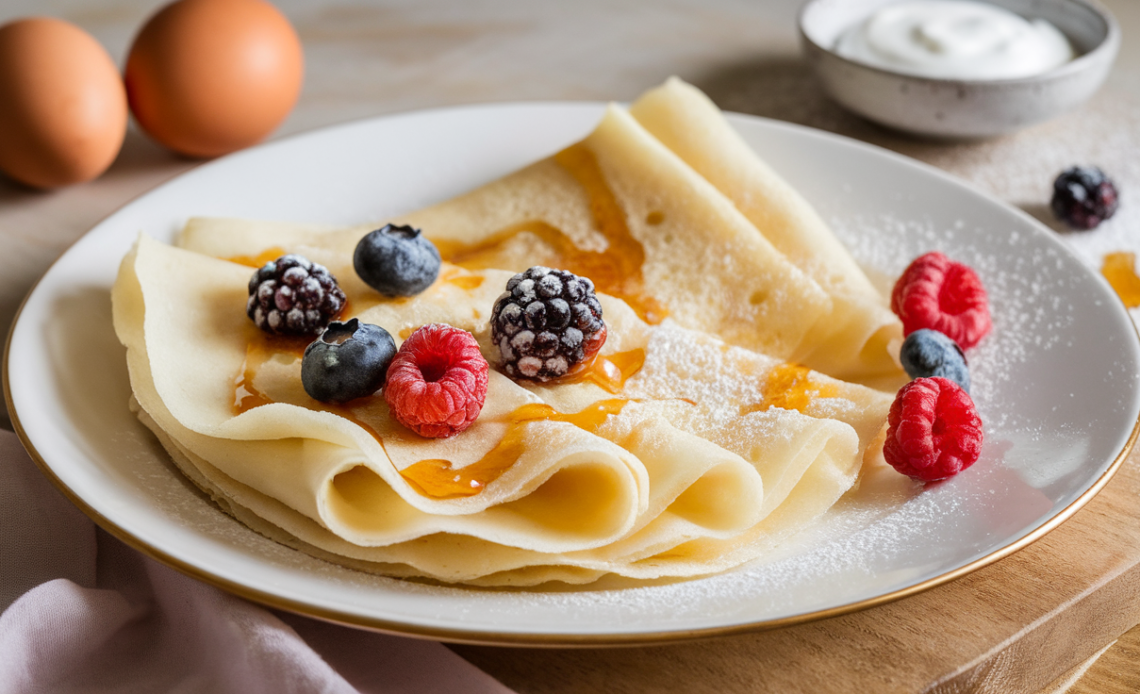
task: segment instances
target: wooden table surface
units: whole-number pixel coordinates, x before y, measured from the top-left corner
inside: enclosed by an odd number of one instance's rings
[[[1105,251],[1140,245],[1140,123],[1140,1],[1105,0],[1125,30],[1122,51],[1106,85],[1083,109],[1059,119],[998,140],[952,144],[923,141],[892,133],[844,112],[825,98],[800,56],[795,25],[797,0],[542,1],[282,0],[276,3],[297,26],[306,53],[306,81],[300,103],[274,138],[358,118],[443,105],[524,100],[628,100],[674,73],[702,88],[724,108],[809,125],[871,142],[925,161],[963,178],[1049,223],[1045,207],[1053,174],[1074,163],[1095,163],[1115,175],[1125,204],[1110,230],[1070,240],[1094,265]],[[1103,649],[1140,622],[1140,549],[1072,557],[1070,547],[1099,539],[1104,519],[1133,519],[1135,523],[1114,526],[1112,540],[1128,548],[1140,547],[1140,464],[1134,456],[1101,496],[1042,542],[948,586],[860,615],[830,620],[789,635],[773,632],[668,649],[580,651],[530,651],[460,647],[455,649],[521,692],[598,690],[617,691],[767,691],[779,678],[760,684],[755,672],[776,657],[803,659],[826,685],[828,649],[866,638],[863,647],[924,649],[930,633],[983,619],[1017,619],[1017,605],[1054,590],[1059,601],[1099,601],[1083,621],[1069,621],[1063,610],[1036,618],[1017,633],[1018,646],[995,649],[927,687],[927,691],[1128,692],[1140,690],[1140,629]],[[6,270],[0,274],[0,326],[8,328],[24,295],[57,256],[98,221],[134,197],[199,163],[168,154],[132,128],[114,166],[97,181],[53,192],[34,192],[0,177],[0,253]],[[93,33],[121,65],[132,35],[161,0],[6,0],[0,7],[0,24],[20,16],[47,15],[68,19]],[[845,651],[849,668],[886,668],[876,674],[907,690],[908,674],[890,672],[891,659],[855,648]],[[900,613],[949,620],[909,634],[896,633]],[[1102,561],[1099,581],[1092,581],[1088,561]],[[950,597],[961,619],[939,607]]]

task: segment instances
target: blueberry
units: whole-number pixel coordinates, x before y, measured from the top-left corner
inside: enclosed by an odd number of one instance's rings
[[[386,296],[412,296],[421,292],[431,285],[438,275],[441,263],[440,255],[435,246],[416,229],[410,226],[397,226],[389,224],[371,232],[361,239],[356,247],[353,258],[355,270],[364,282]]]
[[[301,377],[305,391],[317,401],[341,403],[373,394],[384,384],[388,368],[397,350],[393,337],[382,327],[361,322],[355,317],[348,321],[331,323],[318,339],[307,347],[303,356]]]
[[[900,360],[907,373],[912,379],[924,377],[942,377],[954,381],[968,393],[970,389],[970,376],[965,356],[959,345],[941,332],[929,329],[920,329],[911,333],[903,343],[900,353]]]

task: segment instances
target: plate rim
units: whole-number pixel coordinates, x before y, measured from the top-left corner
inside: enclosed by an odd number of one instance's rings
[[[139,200],[219,162],[336,129],[392,119],[447,112],[510,107],[604,107],[606,101],[543,101],[494,102],[420,109],[357,119],[319,127],[273,140],[207,162],[176,175],[126,201],[77,238],[34,283],[21,302],[7,334],[0,371],[4,400],[14,432],[37,467],[69,501],[103,530],[143,554],[183,574],[261,605],[348,627],[414,638],[473,645],[584,648],[668,644],[770,630],[829,619],[886,604],[944,585],[1024,549],[1061,525],[1102,491],[1129,455],[1140,435],[1140,417],[1135,421],[1124,445],[1100,477],[1068,505],[1025,536],[953,570],[897,590],[842,605],[760,621],[693,629],[608,633],[497,632],[427,625],[363,615],[319,606],[256,589],[199,567],[139,538],[92,507],[57,475],[29,437],[22,423],[13,397],[9,375],[11,345],[27,304],[56,265],[93,230]],[[879,146],[820,129],[749,114],[725,111],[727,118],[759,121],[770,127],[785,128],[853,147],[924,169],[946,183],[956,185],[995,202],[1037,227],[1040,223],[1024,211],[939,168]],[[1078,263],[1087,266],[1066,244],[1052,240]],[[1140,341],[1140,327],[1128,316],[1134,334]],[[1117,299],[1120,309],[1128,312]]]

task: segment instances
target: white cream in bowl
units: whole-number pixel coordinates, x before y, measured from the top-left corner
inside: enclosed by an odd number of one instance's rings
[[[1015,77],[994,75],[951,76],[896,64],[885,65],[843,54],[838,48],[846,35],[888,9],[916,2],[916,0],[809,0],[800,14],[799,23],[807,60],[814,68],[826,93],[849,110],[883,125],[916,134],[942,138],[969,139],[1002,135],[1051,118],[1082,105],[1099,87],[1109,73],[1120,45],[1120,29],[1114,18],[1095,0],[990,0],[984,7],[1008,11],[1019,21],[1043,20],[1057,29],[1070,45],[1068,57],[1053,67],[1040,67],[1037,73]],[[915,42],[925,51],[948,62],[976,63],[992,71],[1017,41],[1001,40],[1004,30],[980,27],[971,35],[971,20],[946,21],[903,27],[901,40]],[[980,4],[959,0],[953,4]],[[943,4],[926,0],[918,4]]]
[[[834,50],[841,56],[880,68],[930,78],[984,80],[1015,79],[1041,74],[1071,61],[1075,56],[1072,44],[1058,28],[1044,19],[1026,19],[1002,7],[970,0],[910,0],[883,7],[842,34]]]

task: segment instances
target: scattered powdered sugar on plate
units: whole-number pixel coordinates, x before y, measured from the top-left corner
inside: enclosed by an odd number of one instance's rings
[[[959,218],[951,228],[940,228],[931,220],[900,219],[887,213],[876,218],[858,217],[831,220],[837,235],[888,297],[894,280],[917,255],[933,250],[942,250],[951,258],[975,269],[987,291],[994,330],[967,354],[974,398],[989,430],[1034,425],[1006,407],[992,407],[1009,384],[1014,364],[1024,363],[1041,351],[1048,351],[1070,340],[1073,323],[1073,271],[1057,248],[1033,242],[1032,236],[1017,230],[990,230],[971,226]],[[1000,234],[1006,247],[999,255],[969,239],[982,238],[989,234]]]
[[[942,575],[969,562],[993,555],[995,547],[975,543],[978,536],[1007,534],[1016,541],[1070,502],[1063,492],[1084,467],[1103,456],[1090,448],[1088,432],[1073,424],[1048,422],[1024,407],[1023,374],[1033,373],[1038,361],[1075,349],[1079,297],[1088,291],[1090,279],[1062,250],[1021,229],[1005,229],[999,235],[960,219],[945,227],[929,219],[906,219],[887,214],[832,220],[837,234],[887,294],[894,279],[916,255],[936,248],[975,268],[988,290],[994,331],[969,353],[975,401],[986,424],[986,446],[978,463],[965,474],[940,483],[920,485],[884,466],[872,465],[854,489],[816,523],[775,548],[769,555],[725,573],[692,580],[636,585],[605,580],[589,586],[509,592],[510,600],[503,602],[503,592],[384,580],[391,589],[460,603],[465,612],[472,609],[509,616],[523,609],[567,615],[567,630],[573,631],[574,615],[606,613],[617,632],[624,619],[699,622],[711,613],[791,615],[835,607],[833,594],[805,592],[804,586],[823,586],[841,575],[845,584],[845,604],[882,595],[884,576],[893,577],[897,588]],[[684,387],[659,381],[688,358],[693,369],[716,372],[725,368],[724,354],[701,343],[700,337],[665,325],[653,345],[660,352],[629,385],[648,389]],[[761,398],[759,379],[717,379],[693,387],[715,389],[698,395],[735,401]],[[714,427],[738,419],[738,408],[710,408]],[[1105,378],[1113,378],[1114,365],[1108,364]]]

